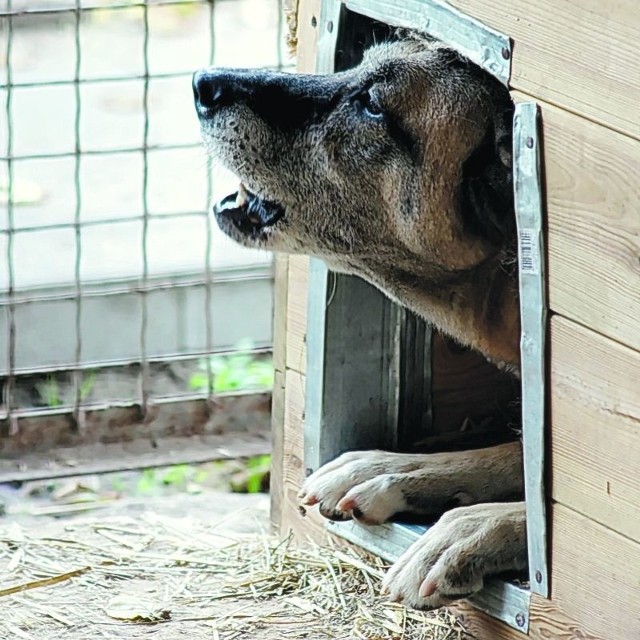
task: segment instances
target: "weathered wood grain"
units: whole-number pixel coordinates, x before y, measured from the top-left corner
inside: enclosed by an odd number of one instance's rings
[[[272,396],[271,430],[272,434],[272,452],[270,485],[271,485],[270,497],[271,501],[270,512],[272,528],[277,530],[281,521],[282,501],[283,450],[284,424],[284,406],[287,330],[288,274],[288,257],[284,255],[277,255],[275,261],[274,317],[273,357],[274,371],[274,384]]]
[[[287,331],[289,264],[289,257],[284,254],[276,254],[275,258],[274,281],[275,279],[274,294],[274,324],[273,347],[273,365],[276,370],[283,371],[286,367]]]
[[[309,258],[305,256],[291,256],[289,262],[288,295],[287,324],[287,355],[286,364],[287,368],[303,373],[306,369],[306,343],[308,288],[307,290]]]
[[[297,68],[300,72],[307,73],[314,73],[317,49],[316,46],[319,33],[317,25],[320,22],[321,0],[298,0],[297,7],[298,11],[297,30],[297,37],[298,41],[297,52]],[[315,18],[316,26],[312,26]]]
[[[465,602],[457,603],[449,607],[455,614],[459,616],[464,627],[475,640],[523,640],[527,637],[531,640],[618,640],[610,636],[598,636],[588,633],[573,620],[569,618],[551,601],[533,594],[529,614],[530,627],[527,635],[475,609]]]
[[[640,138],[640,120],[638,116],[640,101],[640,16],[637,0],[536,0],[512,0],[508,3],[483,0],[450,0],[450,4],[513,39],[512,87],[621,131],[636,138]]]
[[[637,640],[640,636],[640,544],[629,539],[557,503],[552,509],[552,551],[551,556],[552,578],[552,599],[555,605],[578,624],[585,632],[611,640]]]
[[[560,317],[554,317],[551,326],[551,409],[552,495],[555,500],[635,540],[640,542],[640,353],[612,341]]]
[[[286,375],[285,394],[285,410],[283,452],[282,504],[280,530],[283,534],[290,530],[294,532],[300,541],[309,538],[319,541],[326,539],[328,533],[325,527],[325,522],[319,515],[316,509],[309,509],[304,518],[298,508],[298,500],[296,496],[299,491],[305,476],[303,457],[304,385],[304,376],[295,371],[288,370]]]
[[[584,628],[566,615],[554,602],[533,594],[530,612],[530,637],[534,640],[618,640],[614,637],[596,635],[586,632]]]
[[[272,451],[270,477],[270,523],[273,531],[278,531],[282,520],[283,498],[284,494],[283,483],[284,466],[283,462],[284,450],[284,440],[285,412],[284,408],[285,398],[285,371],[274,369],[274,379],[271,422]]]

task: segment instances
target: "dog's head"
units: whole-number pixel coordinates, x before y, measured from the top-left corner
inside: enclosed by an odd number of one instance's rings
[[[211,68],[194,74],[194,94],[203,137],[208,151],[241,179],[240,189],[217,204],[214,212],[221,230],[243,245],[320,256],[336,269],[367,276],[389,265],[415,275],[471,269],[512,242],[513,218],[511,187],[511,131],[512,105],[507,91],[497,81],[451,49],[414,37],[369,48],[358,68],[330,75],[300,75],[263,71]]]

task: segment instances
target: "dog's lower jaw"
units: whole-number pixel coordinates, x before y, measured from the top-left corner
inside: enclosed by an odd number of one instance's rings
[[[213,214],[220,229],[233,240],[249,248],[255,248],[270,249],[271,242],[277,235],[278,227],[285,225],[285,210],[283,206],[277,203],[264,199],[249,191],[241,183],[239,191],[227,196],[215,204],[213,208]]]

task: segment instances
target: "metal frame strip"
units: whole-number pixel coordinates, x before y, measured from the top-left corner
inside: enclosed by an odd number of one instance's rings
[[[7,198],[7,239],[6,252],[8,283],[7,297],[8,329],[7,341],[8,345],[7,372],[7,377],[2,389],[3,414],[0,418],[6,422],[0,430],[0,437],[16,434],[17,430],[17,421],[13,413],[14,408],[16,345],[15,302],[14,304],[15,288],[14,253],[13,176],[13,130],[8,125],[6,146]],[[7,33],[5,54],[6,58],[6,73],[7,83],[5,107],[5,114],[9,125],[12,120],[12,90],[11,86],[12,74],[11,64],[13,39],[13,20],[10,13],[7,17]],[[11,12],[12,0],[7,0],[7,9]]]
[[[103,12],[107,11],[128,10],[142,7],[146,4],[153,7],[179,6],[184,4],[185,0],[130,0],[132,1],[109,4],[105,4],[100,2],[92,4],[82,4],[81,11],[85,13],[94,11]],[[69,2],[68,6],[43,6],[30,8],[26,7],[14,10],[11,6],[12,0],[7,0],[8,4],[6,9],[0,9],[0,17],[4,17],[10,15],[23,17],[28,16],[52,14],[72,13],[76,11],[75,0],[66,0]],[[191,4],[197,4],[204,5],[212,0],[187,0]]]
[[[149,17],[149,1],[144,0],[142,4],[143,14],[143,27],[144,31],[142,52],[143,60],[143,132],[142,155],[143,166],[142,175],[142,229],[141,244],[142,264],[141,287],[138,294],[140,301],[140,328],[139,332],[140,362],[139,387],[140,395],[140,406],[142,417],[146,421],[149,415],[149,365],[147,355],[147,334],[148,322],[147,287],[149,275],[148,257],[148,240],[150,215],[148,199],[149,173],[148,150],[150,122],[149,115],[149,90],[150,86],[149,45],[150,32]]]
[[[396,0],[345,0],[346,7],[350,10],[388,24],[422,31],[445,43],[450,45],[500,80],[503,84],[507,85],[510,77],[511,45],[509,38],[490,28],[446,3],[439,0],[404,0],[400,3]]]
[[[82,360],[82,285],[81,276],[82,254],[82,226],[81,222],[82,204],[81,167],[82,163],[81,134],[81,119],[82,111],[81,94],[79,82],[82,62],[81,37],[81,0],[76,0],[75,4],[74,39],[75,58],[74,73],[74,98],[75,106],[74,129],[74,185],[75,205],[73,226],[74,230],[75,250],[74,273],[75,329],[75,346],[74,350],[75,364],[73,372],[74,399],[73,416],[73,422],[75,430],[81,430],[84,423],[84,416],[81,410],[83,373],[79,366]]]
[[[545,350],[547,318],[543,224],[541,157],[538,123],[538,106],[534,102],[516,104],[513,141],[514,159],[514,189],[518,234],[518,249],[520,280],[522,415],[524,464],[527,518],[527,530],[529,561],[532,591],[547,598],[549,590],[547,565],[546,508],[544,481],[545,393]]]
[[[327,527],[330,532],[355,544],[391,563],[395,562],[405,550],[420,538],[430,528],[425,526],[389,523],[377,526],[366,526],[353,521],[346,522],[328,522]],[[513,628],[528,634],[531,592],[504,580],[490,580],[481,591],[467,598],[468,602],[478,609],[504,622]]]
[[[215,409],[214,396],[214,385],[211,355],[213,351],[212,291],[213,280],[212,275],[212,227],[211,212],[208,208],[205,214],[206,238],[204,271],[205,277],[205,343],[206,353],[207,400],[210,410]],[[215,56],[215,1],[210,4],[209,19],[209,35],[210,39],[209,58],[209,65],[213,65]],[[213,175],[211,158],[207,156],[207,202],[211,203],[213,199]]]

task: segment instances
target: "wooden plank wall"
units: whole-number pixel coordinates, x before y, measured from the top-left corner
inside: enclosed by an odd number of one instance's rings
[[[550,320],[550,483],[551,601],[533,597],[529,635],[534,639],[633,640],[640,638],[640,206],[640,13],[636,0],[511,0],[507,3],[484,0],[451,0],[451,4],[513,38],[512,84],[514,99],[533,99],[541,105],[544,137]],[[286,333],[278,336],[278,383],[286,393],[277,395],[274,425],[281,451],[280,470],[285,497],[276,514],[280,529],[292,527],[306,534],[320,532],[317,521],[298,517],[293,497],[303,477],[302,442],[307,260],[290,257],[278,278],[280,316],[286,319]],[[479,640],[515,640],[524,636],[464,605],[457,605],[468,627]],[[318,1],[300,3],[300,68],[312,70],[316,28],[311,27],[311,15],[319,16]]]
[[[454,6],[513,38],[512,85],[515,100],[536,100],[541,106],[543,124],[550,311],[550,483],[551,601],[533,597],[530,635],[534,638],[600,638],[606,640],[640,639],[640,206],[640,51],[640,10],[635,0],[604,2],[597,0],[512,0],[507,4],[478,0],[450,0]],[[466,620],[478,638],[517,638],[521,635],[466,608]]]
[[[276,372],[276,386],[273,399],[273,438],[272,525],[280,532],[292,530],[301,538],[311,537],[318,540],[326,536],[324,525],[314,509],[303,519],[298,509],[296,495],[305,476],[303,449],[304,397],[305,380],[308,258],[301,256],[278,256],[276,278],[274,357]],[[320,0],[304,0],[298,3],[298,33],[297,66],[299,71],[311,73],[315,70],[316,43],[320,20]]]

